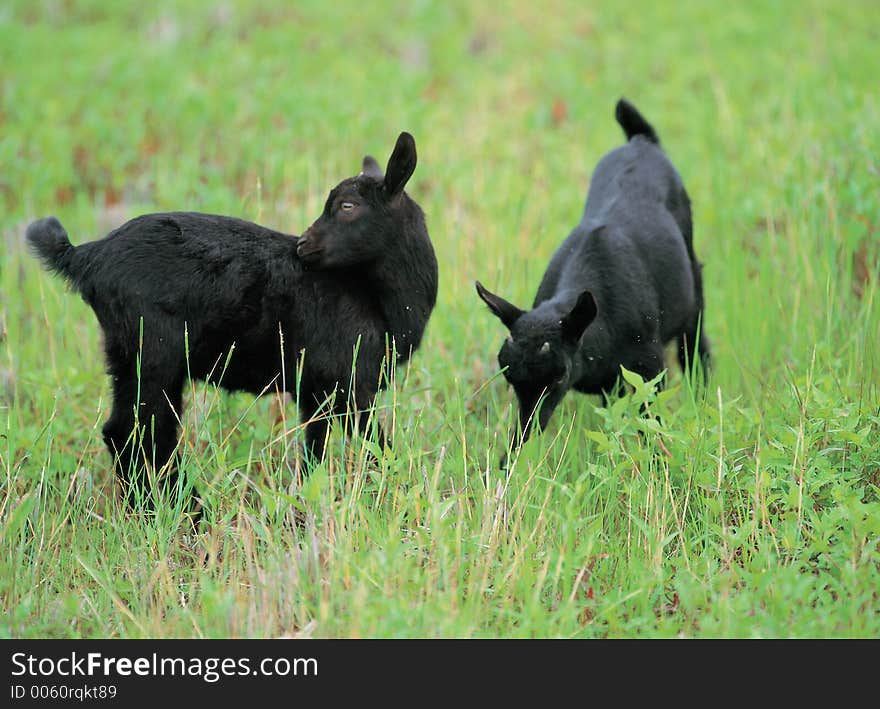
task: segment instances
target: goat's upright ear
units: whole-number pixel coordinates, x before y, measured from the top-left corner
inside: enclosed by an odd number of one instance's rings
[[[475,281],[476,290],[481,299],[487,304],[490,309],[502,322],[509,329],[525,312],[509,302],[485,289],[479,281]]]
[[[577,342],[583,334],[588,325],[595,319],[598,311],[596,302],[594,297],[589,290],[585,290],[580,294],[576,303],[570,312],[562,318],[561,324],[563,337],[573,342]]]
[[[392,154],[389,159],[385,172],[384,185],[386,193],[389,198],[394,197],[401,193],[415,170],[417,159],[415,142],[413,136],[406,132],[402,132],[398,138]]]
[[[363,158],[361,174],[382,181],[384,177],[380,165],[372,156],[368,155]]]

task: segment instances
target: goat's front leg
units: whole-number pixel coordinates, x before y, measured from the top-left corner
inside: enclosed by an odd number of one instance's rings
[[[371,438],[377,445],[380,449],[391,448],[391,442],[384,430],[381,423],[375,415],[373,410],[365,410],[360,412],[359,417],[359,427],[362,435]]]
[[[304,396],[300,404],[300,411],[301,419],[305,425],[305,443],[304,447],[305,459],[305,470],[309,471],[312,467],[323,461],[325,453],[325,447],[330,428],[330,423],[328,412],[322,410],[321,403],[310,396]]]
[[[536,419],[540,431],[544,431],[553,413],[565,394],[564,390],[544,390],[538,395],[517,392],[519,404],[519,429],[513,433],[509,447],[509,451],[511,455],[517,452],[530,438]],[[508,466],[508,454],[504,453],[498,466],[505,471]]]

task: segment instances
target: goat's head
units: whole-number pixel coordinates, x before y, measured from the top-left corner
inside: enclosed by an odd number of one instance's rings
[[[581,337],[589,324],[595,319],[597,312],[596,302],[590,291],[583,291],[571,309],[560,316],[555,308],[544,305],[526,312],[487,290],[477,280],[476,288],[480,297],[509,330],[510,334],[503,344],[498,354],[498,362],[507,380],[515,389],[520,400],[535,400],[544,395],[551,399],[558,399],[572,384],[573,364]]]
[[[408,201],[403,189],[415,170],[417,159],[415,141],[409,133],[403,131],[398,138],[384,174],[375,159],[370,156],[364,157],[361,174],[344,180],[331,190],[321,215],[299,238],[297,252],[302,261],[314,268],[341,268],[366,264],[377,259],[387,252],[402,229],[405,218],[401,213]]]

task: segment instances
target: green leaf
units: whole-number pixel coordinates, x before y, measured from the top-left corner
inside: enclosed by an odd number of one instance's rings
[[[625,366],[621,365],[620,367],[622,375],[625,381],[635,388],[636,392],[637,391],[644,387],[644,379],[637,373],[627,369]]]
[[[32,492],[25,495],[18,506],[9,515],[3,529],[3,537],[10,537],[21,532],[25,525],[27,519],[34,507],[38,498],[36,493]]]

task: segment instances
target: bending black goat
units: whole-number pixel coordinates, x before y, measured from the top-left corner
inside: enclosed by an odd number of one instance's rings
[[[307,462],[322,459],[329,426],[328,415],[357,411],[362,431],[394,350],[400,363],[417,349],[436,300],[438,276],[436,259],[420,207],[403,191],[417,164],[413,136],[400,134],[384,175],[372,157],[364,157],[362,174],[345,180],[330,192],[322,214],[300,239],[231,217],[191,213],[150,214],[133,219],[100,240],[73,247],[62,225],[53,216],[32,223],[26,237],[46,266],[64,276],[94,310],[103,332],[108,372],[112,378],[114,408],[102,431],[131,503],[134,490],[147,491],[145,461],[158,470],[169,462],[177,445],[183,386],[188,377],[258,394],[270,390],[287,391],[297,398],[305,430]],[[176,482],[176,469],[168,479]]]
[[[629,142],[604,156],[593,174],[582,219],[552,257],[530,311],[524,311],[476,283],[478,294],[511,332],[497,358],[518,398],[520,430],[511,443],[512,450],[529,438],[534,417],[542,431],[568,389],[605,396],[617,386],[622,365],[647,380],[664,370],[664,344],[677,338],[679,363],[685,372],[694,365],[696,348],[705,374],[710,364],[710,345],[702,330],[703,299],[701,269],[693,251],[690,201],[680,177],[660,147],[656,133],[633,106],[621,98],[616,107],[616,117]]]

